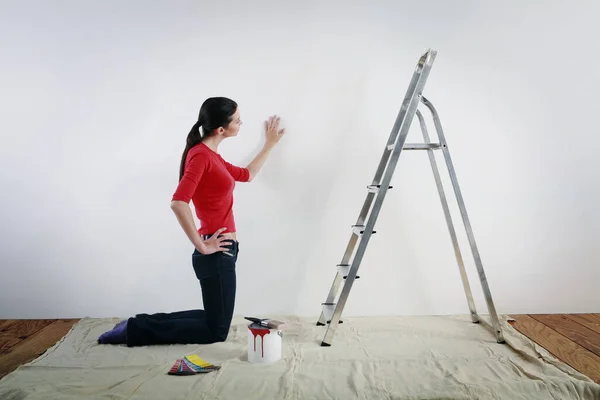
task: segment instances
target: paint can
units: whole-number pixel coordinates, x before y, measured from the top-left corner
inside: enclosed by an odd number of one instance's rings
[[[281,358],[282,352],[282,339],[283,335],[281,330],[264,327],[256,323],[252,323],[248,325],[248,362],[255,364],[266,364],[276,362]]]

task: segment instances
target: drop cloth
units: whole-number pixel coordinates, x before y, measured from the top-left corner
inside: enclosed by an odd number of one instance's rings
[[[235,317],[229,338],[226,342],[209,345],[176,345],[133,348],[96,344],[97,337],[117,321],[110,319],[83,319],[58,343],[43,355],[0,380],[0,400],[69,399],[158,399],[163,400],[190,399],[370,399],[503,399],[518,400],[555,399],[600,399],[600,386],[554,358],[512,328],[503,317],[502,322],[507,344],[498,344],[490,332],[481,325],[471,323],[467,316],[387,317],[346,318],[337,330],[332,347],[319,346],[326,328],[315,326],[315,318],[272,316],[287,322],[291,326],[284,331],[282,360],[270,365],[256,365],[247,363],[247,321],[240,317]],[[221,366],[220,370],[193,376],[171,376],[166,374],[177,359],[189,354],[196,354],[210,362]]]

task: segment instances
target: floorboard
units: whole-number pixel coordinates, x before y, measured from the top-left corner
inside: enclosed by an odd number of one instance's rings
[[[554,314],[550,315],[539,315],[533,314],[531,317],[544,324],[584,348],[599,356],[600,356],[600,334],[579,323],[565,315],[558,315]]]
[[[600,314],[566,314],[567,317],[592,330],[600,334]]]
[[[13,323],[17,321],[15,320],[0,320],[0,332],[2,332],[5,328],[9,326]]]

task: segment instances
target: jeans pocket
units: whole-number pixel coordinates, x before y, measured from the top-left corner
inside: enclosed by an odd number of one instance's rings
[[[200,253],[194,253],[192,257],[192,263],[196,277],[199,280],[205,279],[217,276],[221,273],[221,254],[215,253],[208,255],[204,255]]]
[[[236,260],[238,255],[239,249],[238,251],[239,246],[237,242],[232,240],[228,240],[223,242],[223,247],[227,247],[227,250],[221,251],[220,254],[226,259],[232,259]]]

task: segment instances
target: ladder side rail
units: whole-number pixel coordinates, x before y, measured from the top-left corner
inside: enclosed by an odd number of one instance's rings
[[[436,160],[435,155],[433,150],[429,149],[427,151],[439,196],[445,217],[446,222],[451,239],[461,278],[472,320],[474,323],[479,321],[467,274],[465,269],[464,262],[450,212],[448,202],[444,190]],[[416,114],[419,120],[423,137],[426,144],[430,142],[427,126],[421,111],[417,110]]]
[[[468,239],[481,283],[485,298],[492,322],[492,326],[498,343],[504,342],[504,339],[500,324],[487,279],[484,271],[480,254],[478,250],[473,231],[461,192],[456,174],[445,137],[438,113],[432,103],[426,98],[422,96],[421,100],[425,106],[429,109],[432,114],[434,123],[444,156],[462,218]]]

